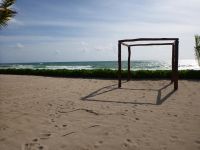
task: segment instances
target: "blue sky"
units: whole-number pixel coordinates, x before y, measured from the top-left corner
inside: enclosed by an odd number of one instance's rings
[[[8,22],[8,26],[0,31],[0,63],[11,62],[36,62],[59,61],[81,61],[112,60],[117,60],[117,41],[121,39],[128,38],[153,37],[176,37],[180,38],[180,59],[194,59],[194,34],[200,34],[200,22],[199,18],[200,10],[200,0],[126,0],[124,1],[118,0],[42,0],[18,0],[13,7],[18,13],[15,18]],[[158,46],[156,47],[140,47],[134,48],[132,59],[140,59],[171,60],[171,46]],[[122,56],[125,61],[127,58],[127,49],[123,47],[123,52]]]

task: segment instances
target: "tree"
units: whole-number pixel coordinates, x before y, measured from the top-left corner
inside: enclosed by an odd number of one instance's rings
[[[13,8],[10,8],[12,4],[13,5],[15,2],[15,0],[2,0],[1,4],[0,5],[0,29],[6,26],[7,26],[7,22],[13,17],[14,17],[17,12],[11,9]]]
[[[198,61],[199,67],[200,65],[200,35],[195,35],[195,54]]]

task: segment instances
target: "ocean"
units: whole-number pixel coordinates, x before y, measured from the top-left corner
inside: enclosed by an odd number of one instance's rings
[[[79,69],[108,69],[117,70],[118,65],[117,61],[86,61],[82,62],[48,62],[28,63],[1,63],[0,65],[0,69],[51,69],[55,70],[56,69],[68,69],[72,70]],[[137,60],[135,61],[131,61],[131,70],[171,70],[171,62],[169,61],[164,61],[146,60]],[[179,70],[200,70],[200,68],[196,60],[179,60]],[[126,70],[127,68],[127,61],[122,61],[122,69]]]

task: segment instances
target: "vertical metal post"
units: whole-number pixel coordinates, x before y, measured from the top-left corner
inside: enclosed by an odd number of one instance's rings
[[[177,39],[175,42],[175,68],[174,66],[175,70],[175,71],[174,79],[175,77],[174,81],[175,79],[174,84],[174,90],[177,90],[178,88],[178,52],[179,42]]]
[[[174,70],[175,60],[175,44],[173,44],[172,47],[172,69],[171,82],[172,84],[174,81],[175,69]]]
[[[121,44],[118,40],[118,88],[122,87],[121,86]]]
[[[131,48],[132,47],[128,46],[128,76],[127,81],[129,81],[131,77],[130,67],[130,63],[131,53]]]

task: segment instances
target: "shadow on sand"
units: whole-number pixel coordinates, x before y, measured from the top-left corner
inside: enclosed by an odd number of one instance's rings
[[[157,96],[156,101],[155,103],[141,102],[131,102],[117,101],[107,100],[97,99],[95,98],[96,96],[104,94],[119,89],[118,87],[117,89],[117,84],[109,85],[101,88],[93,92],[86,96],[81,98],[81,100],[88,101],[105,102],[114,103],[131,104],[148,105],[160,105],[170,97],[175,91],[174,89],[169,91],[163,98],[162,96],[162,92],[165,88],[166,89],[172,85],[171,81],[170,83],[167,84],[162,87],[163,88],[157,89],[140,89],[124,88],[119,88],[123,90],[128,90],[132,91],[130,90],[139,91],[155,91],[157,92]],[[127,81],[121,83],[123,83],[123,84],[127,82]]]

